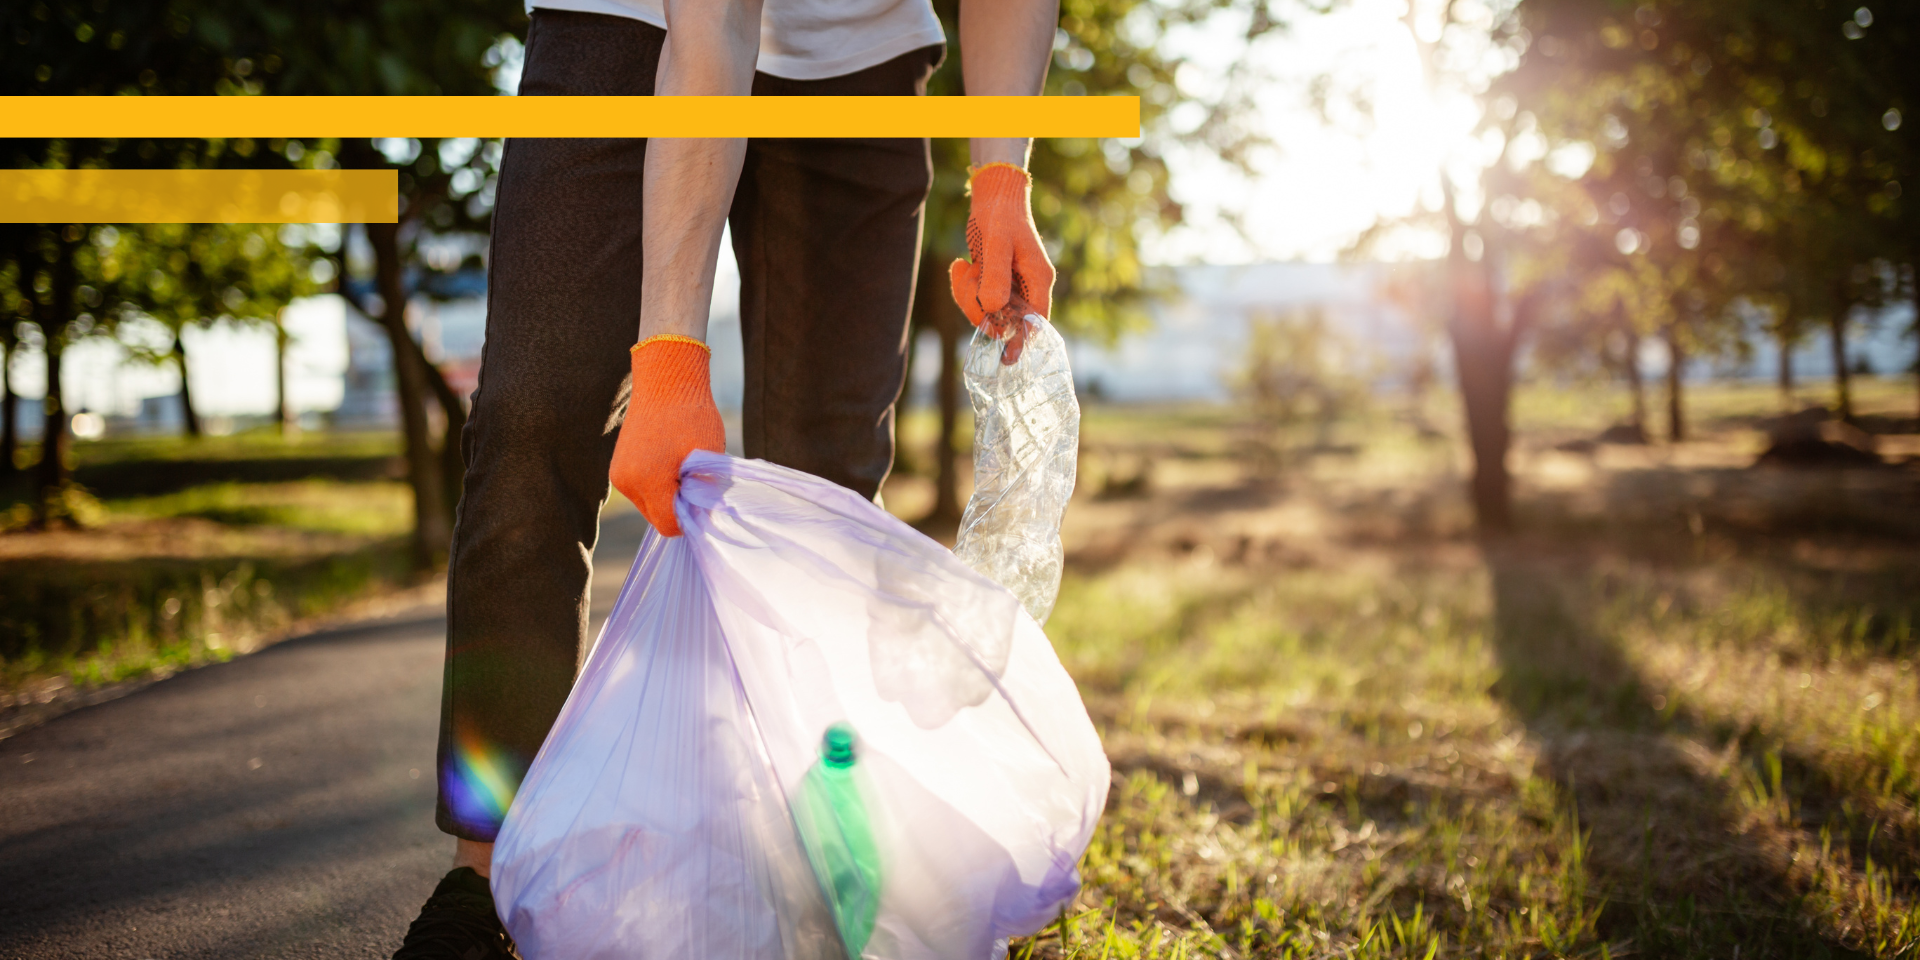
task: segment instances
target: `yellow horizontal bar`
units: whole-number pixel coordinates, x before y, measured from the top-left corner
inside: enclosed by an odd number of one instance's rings
[[[1138,137],[1139,100],[1129,97],[276,97],[30,97],[0,97],[9,137],[286,137]]]
[[[396,223],[398,216],[397,170],[19,170],[0,170],[0,223]]]

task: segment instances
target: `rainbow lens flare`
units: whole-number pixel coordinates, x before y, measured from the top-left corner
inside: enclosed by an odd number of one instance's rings
[[[470,731],[461,731],[456,738],[455,750],[441,773],[442,788],[452,815],[463,824],[499,826],[516,792],[525,767],[508,750],[492,744]]]

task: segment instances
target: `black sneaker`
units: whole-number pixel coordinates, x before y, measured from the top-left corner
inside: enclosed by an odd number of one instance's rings
[[[410,926],[402,945],[393,956],[394,960],[519,960],[519,955],[498,916],[488,881],[471,868],[460,867],[446,875]]]

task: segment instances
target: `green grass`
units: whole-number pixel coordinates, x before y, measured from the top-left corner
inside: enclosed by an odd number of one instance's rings
[[[56,677],[84,687],[172,671],[246,652],[299,619],[316,615],[373,591],[403,584],[412,577],[404,541],[393,539],[308,557],[229,557],[71,561],[10,561],[0,565],[7,589],[0,591],[0,691],[20,688]]]
[[[1594,384],[1568,384],[1544,381],[1517,385],[1512,412],[1514,426],[1519,432],[1569,430],[1592,434],[1630,418],[1631,398],[1622,390]],[[1830,378],[1798,381],[1791,404],[1784,403],[1776,385],[1766,381],[1722,382],[1687,382],[1683,388],[1683,414],[1692,429],[1709,429],[1778,415],[1786,407],[1796,410],[1809,405],[1834,405],[1836,394]],[[1905,417],[1914,417],[1917,400],[1913,377],[1855,377],[1851,381],[1852,399],[1857,408],[1881,409]],[[1666,435],[1667,399],[1663,382],[1648,381],[1645,396],[1649,432],[1662,438]]]
[[[394,432],[308,433],[283,438],[276,430],[258,429],[228,436],[194,439],[177,436],[116,438],[97,441],[75,441],[70,451],[72,478],[86,493],[106,500],[158,496],[217,483],[257,484],[316,479],[359,482],[401,478],[399,437]],[[21,471],[0,486],[0,509],[22,517],[29,511],[34,493],[34,468],[41,454],[36,443],[21,447],[15,459]]]
[[[390,431],[360,432],[304,432],[289,438],[268,427],[218,437],[208,436],[197,439],[180,436],[130,437],[75,442],[71,450],[77,467],[126,462],[158,462],[188,460],[245,460],[291,458],[344,458],[397,456],[402,452],[398,433]],[[37,453],[27,452],[24,460],[37,460]]]
[[[1914,810],[1920,749],[1909,626],[1889,641],[1903,658],[1861,640],[1861,617],[1835,619],[1802,608],[1765,580],[1673,596],[1653,570],[1577,571],[1554,559],[1520,555],[1456,569],[1401,570],[1391,577],[1333,571],[1223,575],[1218,570],[1136,570],[1069,582],[1049,631],[1093,704],[1121,779],[1085,868],[1084,906],[1101,922],[1069,925],[1067,956],[1275,955],[1279,956],[1727,956],[1736,943],[1745,957],[1908,956],[1920,939]]]
[[[91,530],[50,535],[44,551],[0,559],[0,694],[59,679],[85,686],[168,672],[242,653],[296,622],[373,591],[399,585],[411,579],[404,539],[412,520],[411,493],[403,482],[304,480],[276,483],[214,483],[156,496],[95,501],[85,497]]]
[[[1521,511],[1546,531],[1488,546],[1445,528],[1402,537],[1356,536],[1381,522],[1374,507],[1332,532],[1287,540],[1282,558],[1231,562],[1222,551],[1136,551],[1122,563],[1070,572],[1048,632],[1081,687],[1116,769],[1108,810],[1083,864],[1084,893],[1057,925],[1012,947],[1017,957],[1779,957],[1920,957],[1920,550],[1894,532],[1825,526],[1780,527],[1772,536],[1671,524],[1551,525],[1554,502],[1542,498]],[[1177,444],[1192,458],[1231,457],[1234,420],[1181,410],[1141,416],[1096,407],[1085,422],[1090,447]],[[1279,506],[1324,499],[1334,515],[1359,474],[1422,444],[1373,423],[1342,427],[1369,444],[1361,457],[1283,477]],[[1771,413],[1770,392],[1697,390],[1711,423]],[[1529,415],[1564,426],[1596,410],[1593,396]],[[1142,506],[1145,517],[1181,501],[1177,489]],[[1450,497],[1458,480],[1441,470],[1425,478]],[[1888,389],[1883,403],[1902,410],[1911,392]],[[1410,454],[1409,469],[1438,467]]]
[[[341,483],[322,479],[268,484],[218,483],[195,487],[172,494],[107,501],[106,506],[111,516],[129,518],[194,517],[237,526],[273,526],[306,531],[395,537],[406,532],[412,520],[411,491],[404,482]]]

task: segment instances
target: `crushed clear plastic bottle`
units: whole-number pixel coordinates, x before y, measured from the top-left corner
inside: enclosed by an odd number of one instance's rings
[[[1045,624],[1058,595],[1064,554],[1060,533],[1061,520],[1075,484],[1080,413],[1064,340],[1044,317],[1019,309],[1007,322],[991,320],[976,330],[962,371],[975,416],[974,489],[962,517],[955,548],[956,556],[1013,592],[1037,622]]]

